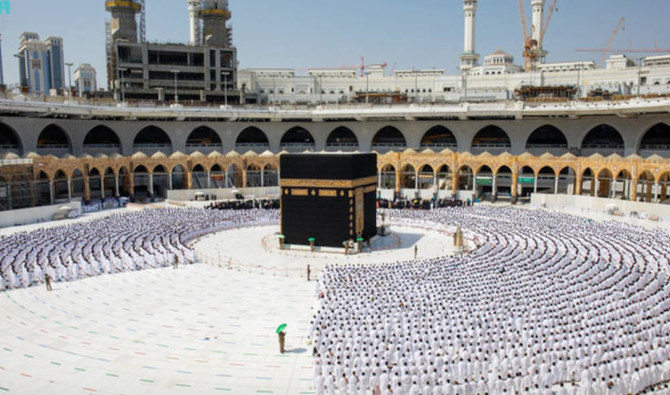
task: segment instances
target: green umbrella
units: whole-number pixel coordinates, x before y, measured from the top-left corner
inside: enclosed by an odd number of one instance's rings
[[[288,324],[282,324],[277,328],[276,332],[278,335],[281,331],[282,332],[286,329],[287,325]]]

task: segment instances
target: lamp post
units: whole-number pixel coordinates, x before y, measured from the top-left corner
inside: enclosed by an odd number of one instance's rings
[[[415,88],[414,92],[415,92],[414,98],[414,102],[417,103],[418,101],[418,71],[414,68],[413,67],[412,71],[415,77]]]
[[[637,96],[639,97],[641,93],[641,84],[642,80],[641,76],[642,68],[642,62],[644,58],[643,57],[639,57],[637,58],[638,62],[638,73],[637,92]]]
[[[220,73],[224,78],[224,84],[223,88],[224,92],[224,104],[227,108],[228,104],[228,96],[227,91],[228,93],[228,87],[227,78],[230,72],[224,71]]]
[[[365,74],[366,78],[366,104],[370,103],[369,102],[369,71],[366,70],[364,74]]]
[[[120,75],[120,83],[121,101],[124,102],[125,102],[124,86],[124,74],[127,70],[127,68],[118,68],[118,71]]]
[[[66,62],[65,65],[68,66],[68,78],[69,76],[68,85],[68,97],[71,97],[72,95],[72,85],[71,72],[71,68],[73,65],[73,63],[71,62]]]
[[[178,90],[177,77],[180,72],[179,70],[171,70],[171,71],[174,75],[174,84],[175,100],[175,104],[178,104],[179,100],[178,95]]]

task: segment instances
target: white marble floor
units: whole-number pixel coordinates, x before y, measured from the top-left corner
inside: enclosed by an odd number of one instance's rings
[[[70,283],[56,283],[51,293],[40,287],[0,293],[0,392],[27,394],[66,394],[89,393],[118,394],[214,393],[250,394],[254,393],[305,394],[313,392],[311,350],[307,343],[309,323],[313,314],[315,284],[298,277],[277,277],[198,264],[192,266],[103,276]],[[285,355],[280,353],[275,328],[282,323],[288,323]]]
[[[414,246],[417,245],[417,259],[427,259],[453,254],[453,236],[430,230],[392,225],[392,231],[398,238],[400,245],[395,244],[386,249],[380,241],[381,248],[376,251],[346,256],[342,253],[311,253],[307,251],[280,251],[274,234],[280,230],[278,225],[259,227],[243,228],[207,235],[194,244],[193,248],[199,253],[201,258],[209,263],[225,267],[229,265],[237,270],[281,276],[306,276],[306,268],[309,264],[313,274],[318,275],[327,265],[340,264],[377,264],[414,259]],[[262,248],[261,239],[269,237],[268,248]]]

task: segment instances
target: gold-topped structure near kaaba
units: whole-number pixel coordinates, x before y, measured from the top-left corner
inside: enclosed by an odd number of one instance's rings
[[[280,185],[281,195],[281,225],[286,245],[309,245],[309,239],[315,239],[316,246],[331,247],[341,247],[344,241],[362,239],[367,240],[376,235],[377,154],[285,154],[280,157],[281,169]]]

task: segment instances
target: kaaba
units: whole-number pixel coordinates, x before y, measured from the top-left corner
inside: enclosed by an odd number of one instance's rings
[[[280,156],[281,224],[281,231],[284,236],[284,243],[291,245],[310,245],[309,239],[314,237],[316,246],[329,247],[342,247],[344,241],[359,238],[372,238],[377,232],[376,217],[377,159],[376,154],[311,154],[285,154]]]

